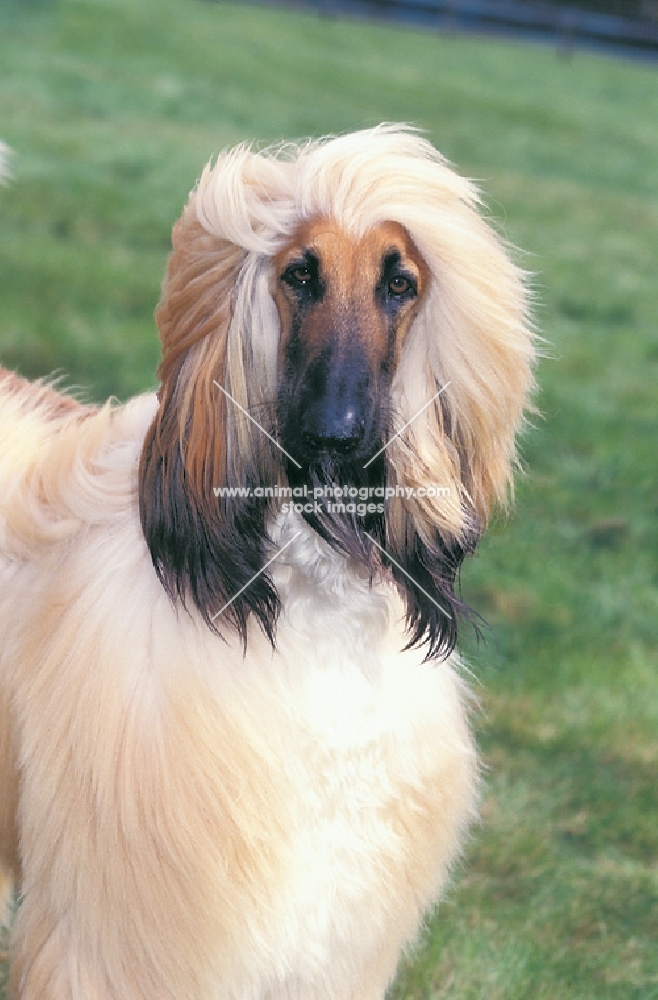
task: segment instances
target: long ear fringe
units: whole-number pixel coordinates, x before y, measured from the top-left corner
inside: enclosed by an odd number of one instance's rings
[[[428,471],[427,482],[444,484],[467,496],[483,531],[495,505],[505,506],[512,491],[512,477],[517,464],[515,439],[534,386],[535,337],[528,311],[527,276],[512,262],[501,243],[479,217],[470,212],[460,222],[451,247],[447,236],[430,257],[432,272],[430,292],[406,342],[392,391],[400,402],[398,418],[402,424],[410,423],[404,439],[408,446],[406,454],[397,455],[404,474],[413,476],[412,464],[424,465]],[[434,403],[418,414],[437,391],[442,390]]]
[[[226,628],[235,629],[246,646],[248,617],[253,614],[273,644],[275,623],[280,610],[279,599],[269,577],[261,571],[267,557],[265,521],[266,505],[252,498],[218,498],[214,511],[197,494],[186,476],[184,459],[176,442],[165,452],[158,448],[151,432],[144,446],[141,469],[140,514],[144,533],[158,577],[172,600],[195,606],[207,626],[216,634],[225,635]]]
[[[436,518],[414,498],[400,499],[394,506],[389,505],[385,526],[385,537],[382,541],[382,562],[396,583],[406,605],[406,624],[409,640],[406,648],[417,647],[427,644],[427,658],[445,658],[452,652],[457,641],[459,620],[468,620],[479,633],[478,617],[459,597],[459,573],[464,559],[475,551],[481,533],[474,512],[464,504],[459,530],[439,530]],[[440,511],[440,503],[434,501],[437,505],[435,509]]]
[[[406,625],[409,636],[406,649],[427,645],[426,659],[436,658],[445,659],[452,653],[457,642],[459,620],[463,618],[470,621],[477,630],[476,615],[456,594],[459,571],[465,555],[473,553],[455,545],[449,550],[437,534],[434,551],[429,550],[417,537],[413,547],[406,560],[406,569],[410,577],[403,578],[394,566],[393,573],[406,598]]]
[[[272,643],[280,603],[268,575],[260,572],[267,558],[266,501],[251,497],[214,495],[217,488],[259,486],[277,468],[266,437],[252,441],[232,392],[239,394],[243,409],[249,408],[243,365],[255,366],[253,356],[243,357],[241,331],[231,331],[236,317],[236,291],[246,264],[245,250],[206,232],[197,221],[193,198],[174,229],[173,246],[157,316],[163,347],[159,411],[145,439],[139,470],[139,502],[142,527],[158,577],[172,600],[196,607],[207,626],[219,635],[235,628],[246,643],[248,617],[253,614]],[[229,365],[227,359],[231,335],[238,342]]]
[[[458,617],[470,619],[478,632],[477,616],[456,596],[460,567],[466,556],[473,553],[495,505],[506,506],[513,489],[512,475],[517,465],[516,440],[534,383],[533,370],[535,336],[530,317],[526,274],[515,265],[502,242],[474,210],[474,204],[450,205],[444,219],[418,218],[410,233],[431,271],[429,294],[407,337],[393,387],[397,424],[404,429],[388,448],[389,480],[414,487],[413,496],[401,499],[387,517],[387,538],[389,550],[410,577],[392,568],[407,601],[407,621],[411,646],[428,642],[428,656],[446,656],[455,645]],[[434,487],[434,495],[419,496],[420,490]]]

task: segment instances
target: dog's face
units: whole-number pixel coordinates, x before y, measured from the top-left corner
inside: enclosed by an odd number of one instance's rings
[[[533,348],[524,278],[478,211],[478,192],[449,168],[424,140],[401,129],[385,126],[357,135],[257,154],[242,146],[207,167],[173,233],[173,248],[157,316],[163,347],[159,411],[145,440],[139,474],[139,497],[143,531],[159,576],[172,598],[193,604],[211,628],[223,632],[235,626],[246,643],[248,618],[254,616],[273,642],[280,602],[267,568],[272,555],[271,528],[277,506],[255,487],[278,484],[378,489],[390,498],[376,512],[304,511],[305,520],[333,547],[364,564],[372,576],[392,580],[405,599],[410,643],[427,642],[429,655],[446,654],[454,647],[460,602],[454,591],[460,563],[474,548],[496,501],[505,499],[515,461],[515,437],[532,384]]]
[[[330,218],[320,218],[302,226],[289,246],[275,260],[276,287],[274,294],[281,326],[279,391],[277,403],[279,430],[285,449],[306,465],[361,466],[383,446],[390,432],[388,393],[401,348],[425,292],[429,272],[406,231],[396,223],[381,223],[359,238],[349,234]]]
[[[334,220],[322,217],[304,224],[274,262],[275,296],[280,326],[277,429],[287,457],[283,462],[290,486],[369,489],[384,486],[386,479],[386,459],[382,451],[391,435],[390,387],[403,344],[426,291],[429,273],[418,251],[402,226],[392,222],[381,223],[359,237],[350,234]],[[331,503],[315,504],[303,514],[308,523],[336,548],[367,562],[373,569],[381,563],[365,532],[375,532],[380,539],[386,534],[382,514],[331,514]]]

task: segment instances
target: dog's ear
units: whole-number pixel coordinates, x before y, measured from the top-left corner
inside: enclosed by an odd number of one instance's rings
[[[386,520],[387,547],[400,566],[391,569],[407,598],[407,613],[412,645],[428,639],[430,655],[448,654],[455,644],[457,616],[469,611],[454,593],[463,557],[473,552],[496,504],[505,507],[513,487],[513,473],[517,464],[516,440],[533,386],[534,336],[529,315],[526,275],[515,264],[504,245],[471,205],[462,201],[452,206],[450,225],[435,225],[429,238],[413,233],[431,273],[429,293],[408,337],[393,386],[393,405],[397,423],[403,430],[386,451],[389,484],[413,487],[413,493],[390,503]]]
[[[237,308],[246,311],[240,296],[250,296],[257,282],[246,251],[234,243],[211,234],[199,223],[194,192],[172,235],[173,247],[156,316],[162,342],[162,360],[158,372],[161,382],[158,411],[144,442],[139,471],[139,504],[143,530],[157,574],[172,599],[194,604],[210,628],[223,634],[229,621],[246,641],[247,617],[252,611],[272,642],[279,607],[276,592],[265,574],[258,575],[266,559],[265,503],[251,496],[225,495],[226,487],[244,490],[266,479],[273,463],[266,435],[254,436],[244,413],[252,403],[247,397],[249,346],[241,343],[240,330],[230,335]]]
[[[392,556],[390,560],[384,559],[405,600],[409,647],[428,643],[427,658],[450,655],[456,643],[459,617],[472,617],[470,611],[456,593],[460,568],[465,557],[474,552],[482,530],[470,496],[464,488],[460,477],[459,454],[445,430],[441,433],[442,418],[435,415],[434,421],[424,421],[426,434],[418,427],[413,435],[408,430],[391,444],[387,458],[387,486],[396,489],[396,495],[387,501],[384,551]]]

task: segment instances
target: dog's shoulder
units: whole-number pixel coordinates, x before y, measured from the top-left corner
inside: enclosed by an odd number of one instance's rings
[[[0,546],[4,557],[24,559],[33,556],[44,546],[60,542],[79,531],[82,525],[96,523],[114,515],[118,506],[129,504],[135,489],[136,468],[144,435],[156,409],[155,395],[141,396],[123,406],[108,403],[101,407],[86,405],[42,382],[32,383],[2,369],[0,376]]]

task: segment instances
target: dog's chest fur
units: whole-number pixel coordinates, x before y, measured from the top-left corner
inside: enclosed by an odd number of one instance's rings
[[[340,967],[347,955],[352,966],[360,966],[359,977],[389,975],[400,945],[415,937],[421,917],[438,893],[470,807],[474,757],[463,715],[461,686],[449,664],[422,665],[420,656],[400,656],[394,648],[386,649],[387,629],[357,636],[330,618],[324,623],[331,638],[317,633],[302,646],[296,633],[291,648],[285,624],[281,630],[280,650],[262,679],[260,718],[253,717],[243,730],[246,745],[261,742],[254,734],[260,723],[271,734],[257,752],[262,780],[272,794],[268,824],[269,847],[278,840],[281,852],[254,910],[254,940],[262,939],[284,983],[291,968],[301,997],[314,996],[309,984],[335,977],[340,984],[332,995],[350,996],[350,970]],[[308,633],[322,623],[306,608]]]
[[[64,953],[94,950],[95,934],[104,938],[111,968],[87,970],[89,977],[126,975],[117,995],[143,997],[142,978],[158,996],[188,996],[191,981],[197,997],[224,1000],[381,996],[394,970],[400,946],[414,937],[425,910],[437,896],[472,811],[476,761],[467,727],[463,686],[451,662],[423,664],[421,652],[400,653],[404,640],[400,605],[391,590],[372,585],[306,530],[272,568],[282,602],[276,653],[255,626],[245,650],[213,635],[202,622],[171,606],[154,573],[143,541],[130,485],[135,463],[129,450],[115,450],[90,481],[89,508],[78,531],[17,571],[6,598],[5,621],[21,622],[20,609],[31,603],[31,626],[6,635],[5,667],[20,743],[22,791],[21,820],[21,848],[25,866],[25,936],[39,935],[41,912]],[[271,528],[275,546],[294,533],[295,525],[284,523]]]
[[[274,656],[259,637],[226,686],[216,676],[218,712],[242,719],[239,739],[253,750],[264,800],[253,806],[263,820],[269,849],[278,842],[279,852],[255,902],[247,968],[254,969],[254,943],[260,940],[291,996],[314,997],[310,984],[335,979],[333,996],[350,996],[350,976],[372,977],[380,991],[401,945],[415,937],[421,917],[438,893],[472,806],[474,755],[464,716],[464,691],[450,663],[424,664],[420,653],[399,653],[404,641],[400,622],[393,620],[402,611],[390,593],[374,590],[366,580],[325,564],[334,557],[326,553],[312,561],[293,549],[289,563],[275,568],[274,576],[285,607]],[[303,540],[304,545],[319,546],[315,536]],[[309,579],[308,566],[315,566],[314,579]],[[340,966],[348,955],[350,968]]]

